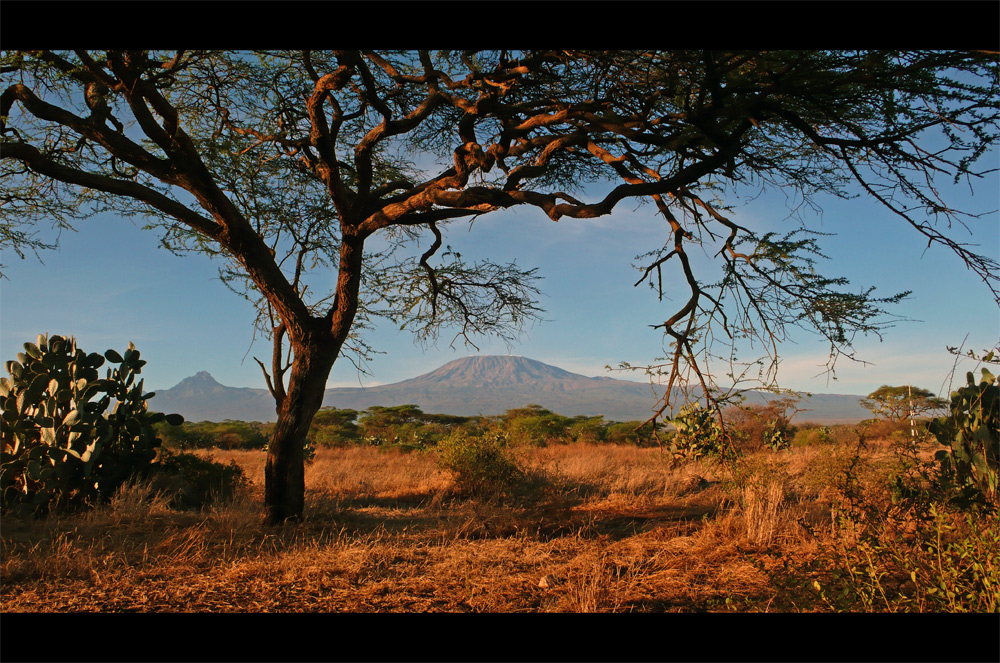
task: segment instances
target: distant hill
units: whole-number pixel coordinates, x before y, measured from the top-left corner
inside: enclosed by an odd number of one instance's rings
[[[324,405],[345,409],[363,410],[375,405],[417,404],[426,412],[457,415],[500,414],[510,409],[534,403],[566,416],[601,415],[608,420],[642,420],[649,417],[663,390],[644,383],[605,377],[587,377],[525,357],[509,356],[476,356],[454,360],[429,373],[395,383],[364,388],[335,388],[326,390]],[[181,413],[189,421],[237,419],[243,420],[272,421],[276,419],[273,401],[266,389],[236,388],[221,385],[204,370],[169,389],[158,391],[154,402],[156,410]],[[798,406],[807,409],[798,415],[797,420],[824,423],[856,422],[871,415],[857,403],[861,397],[856,395],[816,394]],[[747,402],[763,402],[776,396],[751,393]]]
[[[219,383],[206,371],[201,371],[193,376],[186,378],[170,389],[156,390],[154,398],[150,402],[150,407],[158,411],[182,414],[187,421],[222,421],[228,419],[248,421],[276,421],[274,400],[266,389],[241,388],[225,386]]]

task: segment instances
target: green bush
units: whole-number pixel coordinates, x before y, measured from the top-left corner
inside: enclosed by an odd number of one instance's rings
[[[54,504],[81,506],[109,499],[124,482],[147,473],[160,445],[154,426],[163,421],[175,426],[183,422],[181,415],[149,412],[147,403],[155,394],[143,391],[143,380],[134,380],[146,363],[131,342],[123,354],[110,349],[103,354],[83,352],[72,337],[39,335],[35,343],[24,343],[25,352],[5,364],[11,379],[0,378],[2,413],[0,472],[0,505],[21,513],[44,513]],[[111,364],[102,379],[98,370],[107,361]]]
[[[608,443],[615,444],[629,444],[642,447],[656,445],[658,440],[654,435],[653,424],[636,421],[612,422],[606,424],[605,438]],[[662,425],[658,425],[656,429],[662,431]],[[660,435],[661,439],[666,435]]]
[[[336,447],[343,446],[358,442],[361,436],[359,427],[357,423],[358,412],[351,409],[340,409],[328,407],[323,407],[315,416],[311,424],[308,436],[314,446]]]
[[[501,497],[525,475],[511,453],[510,439],[506,432],[495,429],[474,436],[459,430],[438,443],[439,465],[454,474],[456,483],[464,493],[481,498],[490,498]]]
[[[841,550],[841,560],[826,586],[815,584],[822,596],[834,609],[855,611],[859,606],[866,611],[907,612],[1000,612],[1000,523],[995,518],[970,512],[963,513],[931,503],[927,517],[917,521],[915,530],[907,532],[890,520],[870,521],[860,537]]]
[[[525,407],[509,410],[503,415],[504,427],[513,443],[537,446],[544,446],[550,443],[569,441],[567,431],[572,422],[570,418],[557,414],[536,404],[530,404]]]
[[[356,428],[357,432],[353,439],[361,444],[378,446],[385,448],[421,449],[436,444],[453,431],[471,429],[475,427],[477,418],[439,414],[426,414],[415,405],[402,405],[393,407],[373,406],[365,411]]]
[[[242,488],[248,485],[248,481],[241,467],[231,460],[229,464],[222,463],[190,453],[175,453],[165,452],[154,467],[153,490],[171,495],[171,507],[183,509],[198,509],[213,503],[229,500]]]
[[[791,443],[792,447],[802,447],[824,445],[830,445],[833,441],[831,434],[831,429],[825,426],[815,427],[803,427],[797,430],[792,438]]]
[[[397,436],[400,440],[408,439],[422,424],[425,416],[421,409],[415,405],[407,404],[389,407],[383,406],[372,406],[366,410],[359,422],[359,433],[364,438],[373,438],[385,440],[390,440]]]
[[[590,417],[581,415],[572,418],[566,432],[566,437],[570,440],[581,443],[596,444],[602,443],[607,441],[608,433],[608,427],[603,420],[603,416],[594,416]]]
[[[418,431],[410,435],[408,439],[401,439],[398,435],[388,439],[377,436],[370,436],[362,438],[361,442],[366,445],[376,447],[379,452],[386,453],[396,451],[405,453],[414,452],[421,452],[429,449],[427,438]]]

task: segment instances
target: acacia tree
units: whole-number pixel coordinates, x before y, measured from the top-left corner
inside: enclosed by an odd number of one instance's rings
[[[896,422],[914,415],[921,415],[946,408],[948,404],[946,400],[936,396],[932,391],[918,387],[906,386],[893,386],[883,385],[860,401],[863,406],[877,416],[882,417],[891,422]]]
[[[3,206],[0,241],[18,253],[45,248],[34,226],[42,219],[69,226],[98,211],[144,217],[170,251],[197,251],[222,259],[222,280],[258,306],[258,326],[274,344],[270,363],[259,362],[279,413],[267,455],[265,501],[271,523],[303,513],[303,442],[335,360],[367,352],[362,332],[381,316],[432,340],[446,327],[468,341],[483,333],[509,337],[536,314],[534,270],[487,262],[469,263],[443,243],[447,226],[514,205],[535,208],[552,220],[599,218],[627,199],[650,200],[664,220],[665,241],[642,256],[642,278],[662,295],[672,267],[688,295],[660,325],[670,350],[665,410],[675,383],[689,368],[706,393],[712,377],[705,369],[709,342],[719,329],[730,338],[762,341],[773,360],[788,328],[802,325],[829,340],[832,359],[849,352],[855,333],[876,333],[886,324],[885,308],[906,294],[876,297],[872,289],[849,290],[846,279],[817,272],[821,237],[802,222],[785,234],[761,233],[736,221],[719,200],[750,187],[784,187],[810,202],[817,193],[841,195],[852,180],[925,237],[954,251],[997,297],[997,264],[951,236],[953,224],[973,221],[937,198],[934,176],[976,177],[975,163],[995,142],[998,124],[997,54],[974,52],[477,51],[473,52],[303,51],[81,51],[5,51],[0,62]],[[715,252],[721,276],[711,284],[695,273],[688,252],[698,245]],[[584,200],[585,186],[600,180],[615,185],[598,199]],[[932,149],[918,139],[933,131],[939,136]]]

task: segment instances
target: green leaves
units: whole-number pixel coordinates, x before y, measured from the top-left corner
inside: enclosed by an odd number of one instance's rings
[[[947,401],[936,396],[929,390],[909,385],[897,386],[883,385],[860,401],[862,405],[878,416],[893,421],[898,421],[912,415],[916,416],[947,407]]]
[[[462,431],[456,431],[437,444],[439,466],[453,473],[457,484],[463,491],[480,498],[491,499],[502,497],[523,477],[524,473],[511,451],[509,438],[503,430],[489,430],[477,435],[470,435]]]

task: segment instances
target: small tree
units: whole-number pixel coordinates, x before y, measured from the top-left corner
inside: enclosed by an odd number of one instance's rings
[[[883,385],[865,398],[861,400],[861,404],[877,416],[894,423],[910,417],[921,416],[947,407],[947,401],[934,395],[931,391],[922,388],[909,386],[893,386]]]
[[[358,411],[351,409],[340,409],[333,407],[325,407],[318,411],[312,423],[309,436],[314,446],[339,446],[356,442],[361,436],[359,427],[357,423]]]
[[[543,446],[549,441],[564,437],[572,419],[553,412],[537,404],[529,404],[524,407],[507,410],[502,417],[504,427],[512,442]]]
[[[362,435],[366,438],[373,438],[381,442],[391,441],[398,438],[398,441],[411,441],[415,433],[422,425],[426,414],[415,404],[404,404],[393,406],[371,406],[363,413],[359,422],[359,428]]]

